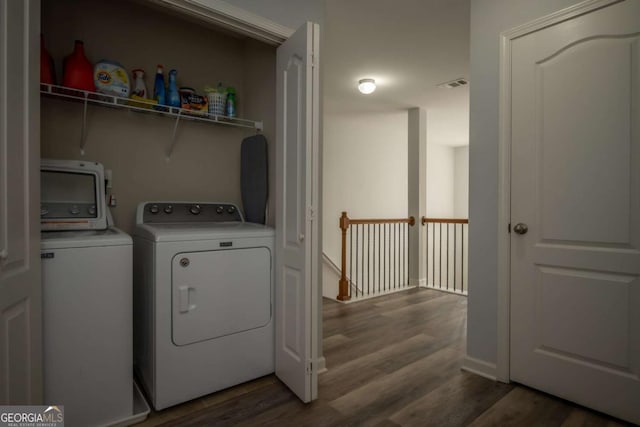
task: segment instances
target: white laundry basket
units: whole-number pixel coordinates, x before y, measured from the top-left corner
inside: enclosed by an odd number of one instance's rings
[[[227,93],[225,92],[222,93],[218,92],[210,92],[207,94],[208,100],[208,111],[210,116],[225,116],[225,108]]]

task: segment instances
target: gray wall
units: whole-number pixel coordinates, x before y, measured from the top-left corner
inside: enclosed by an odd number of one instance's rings
[[[499,34],[504,31],[575,4],[579,0],[471,0],[471,42],[470,129],[469,178],[470,184],[469,217],[470,221],[469,256],[468,336],[467,351],[469,356],[489,363],[495,363],[497,359],[497,232],[498,206],[498,144],[499,72]]]
[[[147,89],[152,92],[156,63],[165,65],[165,77],[170,68],[178,69],[178,86],[190,86],[203,94],[203,87],[220,81],[238,88],[238,115],[264,122],[264,133],[270,143],[270,194],[274,195],[275,99],[275,48],[255,41],[226,35],[136,3],[119,0],[112,0],[108,12],[95,13],[103,4],[97,0],[58,0],[43,3],[42,27],[46,45],[56,62],[58,80],[61,80],[62,58],[71,52],[75,38],[84,40],[87,57],[94,63],[102,59],[118,60],[127,70],[145,68]],[[86,154],[81,158],[79,150],[82,104],[44,98],[42,102],[41,139],[42,157],[99,161],[113,171],[113,194],[117,197],[118,206],[112,210],[116,224],[130,234],[133,230],[136,205],[142,201],[166,200],[226,201],[241,204],[240,187],[240,145],[242,139],[255,131],[194,122],[180,122],[174,154],[169,162],[165,162],[165,151],[171,140],[174,119],[95,106],[89,107]],[[274,208],[272,196],[270,210],[273,221]]]

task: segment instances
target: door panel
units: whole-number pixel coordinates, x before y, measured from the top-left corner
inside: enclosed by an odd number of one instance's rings
[[[295,53],[289,59],[282,73],[282,78],[285,84],[284,105],[284,133],[282,141],[286,165],[292,165],[291,169],[287,168],[284,172],[284,179],[285,191],[283,195],[286,206],[284,213],[285,237],[285,244],[287,249],[296,250],[300,248],[301,244],[299,237],[304,233],[305,221],[304,215],[306,202],[304,190],[306,176],[301,176],[301,173],[306,173],[304,160],[307,153],[305,144],[301,144],[301,133],[306,124],[303,120],[305,112],[300,100],[305,82],[304,76],[305,72],[303,59]]]
[[[316,356],[317,323],[314,319],[318,281],[315,272],[320,259],[313,244],[318,237],[318,224],[310,213],[317,209],[318,204],[317,183],[320,178],[317,167],[318,139],[317,127],[319,118],[318,73],[313,61],[318,51],[318,25],[307,23],[279,48],[277,54],[277,78],[276,207],[276,374],[302,401],[307,402],[316,398],[317,388],[316,374],[311,362]]]
[[[560,240],[589,243],[629,244],[630,208],[633,202],[630,198],[632,136],[630,130],[630,107],[632,100],[632,59],[638,52],[638,38],[634,36],[621,38],[596,38],[583,41],[539,63],[537,67],[537,86],[541,92],[536,112],[537,126],[542,133],[540,140],[541,161],[539,175],[542,179],[541,192],[542,237],[546,240]]]
[[[36,404],[42,401],[41,296],[39,245],[39,63],[40,3],[36,0],[20,1],[0,0],[0,404]]]
[[[630,421],[640,423],[640,257],[640,112],[637,107],[640,97],[640,1],[623,1],[525,35],[512,41],[511,224],[524,223],[528,225],[528,234],[511,234],[511,379]]]
[[[24,354],[29,355],[29,339],[30,335],[29,320],[32,316],[30,308],[29,299],[25,298],[8,307],[3,307],[2,317],[3,337],[2,344],[7,346],[6,362],[7,370],[5,377],[9,381],[5,384],[9,387],[5,392],[4,402],[8,404],[24,402],[28,401],[30,393],[30,365],[25,361]]]
[[[284,348],[292,359],[298,362],[304,362],[305,358],[305,341],[304,330],[297,325],[301,317],[300,308],[298,303],[301,298],[300,291],[304,286],[300,271],[285,267],[284,281],[284,302],[286,309],[284,310],[283,325],[284,329],[283,344]]]
[[[538,298],[540,312],[535,315],[541,320],[539,348],[571,357],[604,367],[629,370],[629,345],[632,339],[627,328],[630,323],[628,302],[630,289],[637,284],[634,276],[553,267],[539,267],[539,276],[537,282],[540,286]],[[568,317],[565,312],[569,308],[572,314]]]

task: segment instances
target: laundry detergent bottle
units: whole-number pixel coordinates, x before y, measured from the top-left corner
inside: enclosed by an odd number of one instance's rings
[[[40,66],[40,82],[47,84],[55,84],[55,70],[53,60],[51,56],[45,47],[44,42],[44,37],[42,34],[41,37]]]
[[[84,43],[80,40],[76,40],[74,50],[71,54],[64,59],[63,72],[63,86],[92,92],[95,92],[95,86],[93,76],[93,66],[86,57],[84,51]]]

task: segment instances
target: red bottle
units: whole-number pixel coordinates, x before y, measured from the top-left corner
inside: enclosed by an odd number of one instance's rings
[[[55,84],[55,73],[53,61],[52,57],[46,49],[44,45],[44,38],[41,34],[41,41],[40,64],[40,82],[47,84]]]
[[[95,92],[95,86],[93,78],[93,67],[84,54],[84,49],[83,42],[76,39],[73,53],[64,59],[63,86],[88,91]]]

